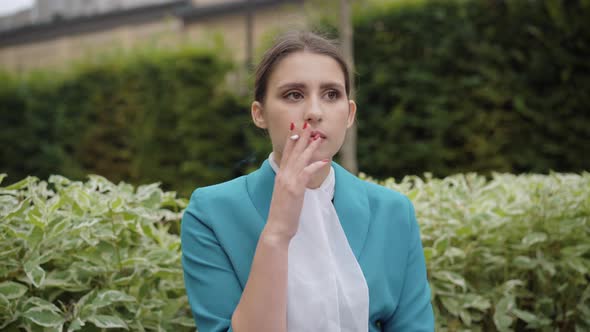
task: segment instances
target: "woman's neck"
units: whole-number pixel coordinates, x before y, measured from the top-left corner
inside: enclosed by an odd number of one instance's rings
[[[309,183],[308,186],[309,189],[315,189],[319,188],[324,181],[326,179],[330,172],[330,163],[328,163],[315,173]]]

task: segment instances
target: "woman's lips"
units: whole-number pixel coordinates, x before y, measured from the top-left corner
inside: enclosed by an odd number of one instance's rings
[[[315,130],[311,132],[310,135],[311,138],[316,139],[318,136],[325,140],[326,136],[323,132]]]

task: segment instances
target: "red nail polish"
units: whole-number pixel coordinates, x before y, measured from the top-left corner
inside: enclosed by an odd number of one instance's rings
[[[304,129],[306,129],[308,125],[307,121],[306,123],[305,121],[303,128]]]
[[[290,130],[293,131],[295,127],[294,123],[292,121],[290,125]]]

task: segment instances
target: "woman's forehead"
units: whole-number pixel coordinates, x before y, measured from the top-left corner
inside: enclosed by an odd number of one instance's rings
[[[326,55],[308,52],[297,52],[287,56],[279,61],[276,65],[269,79],[270,85],[275,88],[280,88],[289,85],[305,85],[303,86],[316,85],[321,87],[332,86],[336,86],[344,88],[345,79],[343,70],[337,61],[330,56]]]

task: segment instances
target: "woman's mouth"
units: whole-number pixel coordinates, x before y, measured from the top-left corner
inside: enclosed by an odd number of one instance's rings
[[[310,133],[310,138],[312,139],[316,139],[321,137],[323,139],[327,138],[326,137],[326,136],[323,132],[315,130]]]

